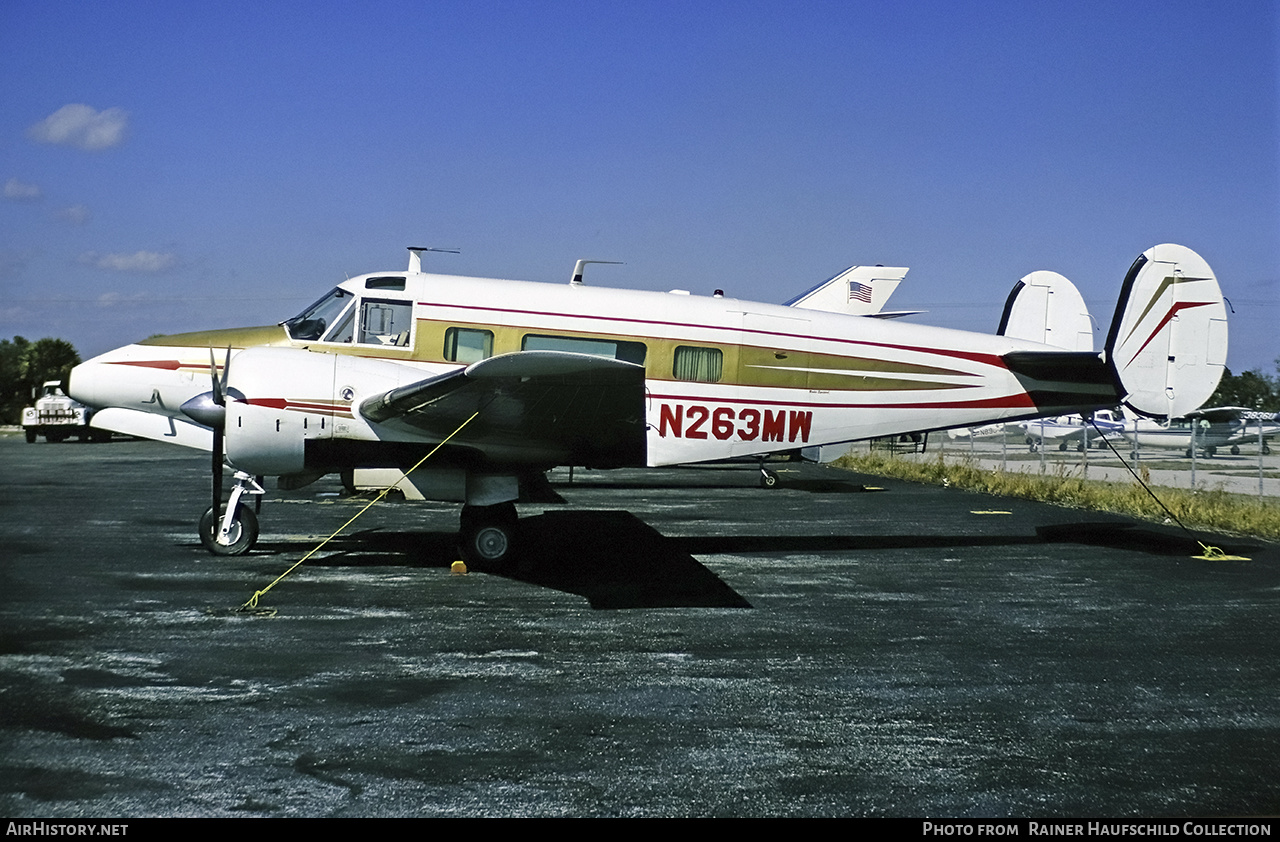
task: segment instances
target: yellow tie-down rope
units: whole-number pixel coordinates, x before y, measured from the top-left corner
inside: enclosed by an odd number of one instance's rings
[[[1249,561],[1252,560],[1248,557],[1227,554],[1221,549],[1214,546],[1207,545],[1202,542],[1197,541],[1204,552],[1202,555],[1192,556],[1193,559],[1212,561]]]
[[[1124,457],[1117,451],[1090,415],[1089,422],[1099,437],[1130,472],[1138,483],[1179,527],[1203,549],[1203,555],[1192,556],[1192,559],[1212,561],[1251,561],[1249,557],[1229,555],[1219,548],[1207,545],[1194,537],[1191,532],[1158,497]]]
[[[265,588],[255,592],[249,600],[237,610],[241,612],[249,612],[258,611],[258,600],[295,569],[321,550],[324,546],[375,504],[384,498],[395,487],[394,484],[384,489],[371,501],[338,529],[272,582]],[[405,473],[406,477],[419,467],[456,435],[480,413],[476,411]],[[260,612],[268,615],[274,615],[274,610],[267,609]]]

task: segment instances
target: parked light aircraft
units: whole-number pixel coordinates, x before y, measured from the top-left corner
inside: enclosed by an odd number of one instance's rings
[[[515,547],[520,481],[555,466],[656,466],[719,460],[877,437],[1092,410],[1125,402],[1141,413],[1178,416],[1200,405],[1216,387],[1225,361],[1227,330],[1222,293],[1207,263],[1189,248],[1165,244],[1142,253],[1126,275],[1104,352],[1070,350],[1009,335],[989,335],[714,296],[598,288],[583,284],[581,262],[569,285],[425,274],[413,249],[407,271],[373,273],[346,280],[298,315],[278,325],[155,337],[103,354],[76,367],[70,378],[70,394],[96,408],[94,426],[212,451],[215,501],[198,527],[203,544],[216,554],[246,553],[257,538],[257,521],[244,496],[263,493],[258,476],[280,476],[295,486],[326,473],[358,467],[408,467],[448,440],[410,479],[429,498],[461,502],[461,547],[468,557],[495,563]],[[229,501],[220,500],[224,456],[237,473]]]
[[[1124,428],[1124,421],[1120,414],[1111,410],[1098,410],[1087,420],[1079,414],[1074,414],[1023,422],[1019,425],[1025,433],[1026,441],[1032,452],[1056,442],[1059,450],[1065,450],[1074,443],[1076,449],[1082,451],[1088,446],[1105,447],[1098,434],[1108,438],[1119,438]]]
[[[1127,421],[1122,429],[1124,437],[1139,446],[1181,450],[1187,458],[1191,458],[1193,439],[1196,450],[1210,457],[1214,456],[1219,448],[1230,446],[1232,454],[1239,454],[1239,444],[1257,442],[1259,434],[1259,420],[1245,418],[1258,415],[1243,407],[1216,407],[1199,410],[1166,420],[1136,419]],[[1267,437],[1276,435],[1277,427],[1274,420],[1261,423],[1264,453],[1270,450],[1266,443]]]

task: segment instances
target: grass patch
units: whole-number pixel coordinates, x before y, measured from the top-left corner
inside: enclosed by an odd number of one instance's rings
[[[1037,501],[1068,507],[1110,512],[1158,522],[1166,520],[1166,513],[1135,480],[1127,483],[1084,480],[1062,465],[1049,474],[1032,474],[983,468],[967,457],[937,458],[917,461],[879,452],[844,455],[834,462],[835,466],[862,473]],[[1226,492],[1223,488],[1200,490],[1157,488],[1155,492],[1167,508],[1187,527],[1275,540],[1280,539],[1280,506],[1274,502]],[[1148,480],[1147,467],[1139,467],[1139,474]]]

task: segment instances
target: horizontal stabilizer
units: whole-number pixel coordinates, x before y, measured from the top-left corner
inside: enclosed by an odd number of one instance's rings
[[[1120,398],[1113,373],[1099,354],[1093,352],[1015,351],[1003,355],[1002,359],[1036,405],[1037,415],[1055,415],[1095,408],[1114,406]]]

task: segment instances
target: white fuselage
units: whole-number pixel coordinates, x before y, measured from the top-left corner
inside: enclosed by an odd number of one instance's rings
[[[210,348],[218,371],[230,359],[229,385],[278,410],[289,423],[299,422],[307,437],[336,436],[373,441],[416,440],[405,426],[372,424],[357,412],[360,402],[381,391],[461,368],[465,361],[446,359],[449,330],[490,334],[493,355],[518,352],[534,342],[614,342],[642,350],[645,374],[648,465],[661,465],[714,460],[894,434],[1035,417],[1037,405],[1000,356],[1013,351],[1055,351],[1030,341],[715,297],[504,280],[390,272],[353,278],[339,286],[352,296],[351,307],[388,314],[411,307],[412,321],[376,338],[357,329],[339,337],[300,338],[278,328],[181,335],[130,345],[95,358],[77,368],[70,385],[78,400],[107,409],[99,416],[104,427],[208,449],[209,432],[182,416],[182,403],[210,389]],[[246,371],[235,362],[238,351],[260,343],[337,356],[337,372],[283,363],[274,371]],[[688,353],[716,354],[718,375],[680,373],[674,359]],[[403,280],[402,289],[373,287],[371,279]]]

